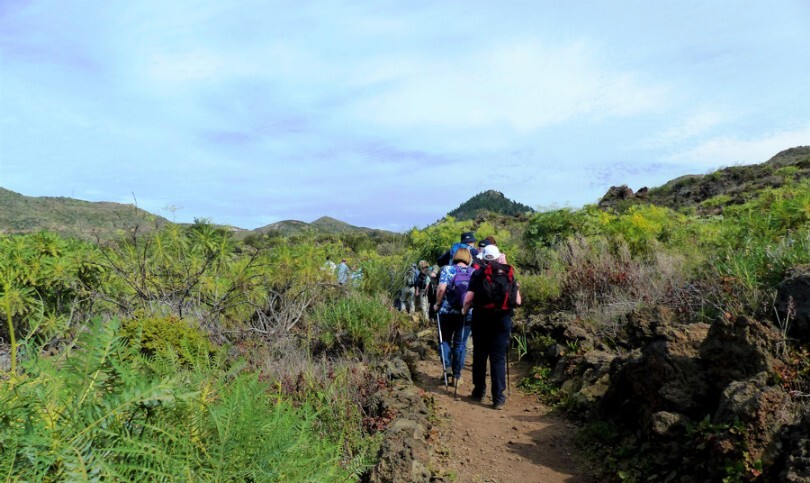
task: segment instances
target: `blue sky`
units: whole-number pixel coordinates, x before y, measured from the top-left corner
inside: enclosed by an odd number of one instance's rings
[[[783,149],[810,143],[810,1],[747,1],[426,1],[137,1],[133,2],[0,0],[0,186],[31,196],[68,196],[86,200],[131,203],[181,222],[204,216],[218,223],[254,228],[284,219],[311,221],[325,214],[358,225],[397,230],[427,225],[478,192],[494,188],[531,207],[578,206],[596,201],[612,185],[655,186],[686,173],[705,173],[723,166],[761,162]]]

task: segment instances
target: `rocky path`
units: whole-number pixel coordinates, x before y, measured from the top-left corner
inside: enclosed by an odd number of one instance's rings
[[[594,481],[578,455],[573,443],[576,428],[561,417],[550,414],[549,410],[534,397],[524,394],[515,387],[527,368],[512,364],[511,393],[503,410],[493,410],[488,395],[482,404],[470,398],[470,353],[468,353],[468,365],[465,369],[463,383],[459,390],[460,401],[454,400],[452,386],[447,391],[440,377],[440,363],[432,360],[419,361],[415,383],[434,398],[440,429],[439,442],[435,444],[438,454],[438,465],[443,477],[460,482],[561,482],[574,483]]]

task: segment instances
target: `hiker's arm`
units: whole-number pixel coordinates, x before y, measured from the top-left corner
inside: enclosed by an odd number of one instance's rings
[[[446,290],[447,285],[448,284],[444,283],[438,285],[435,304],[434,309],[438,311],[439,308],[441,307]]]
[[[469,311],[473,301],[475,293],[469,290],[468,290],[465,295],[465,296],[462,308],[461,313],[466,316]]]

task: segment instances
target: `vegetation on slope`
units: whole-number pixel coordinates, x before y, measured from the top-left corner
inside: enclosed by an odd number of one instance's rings
[[[458,207],[446,215],[458,220],[472,220],[481,214],[490,213],[512,216],[530,213],[534,211],[531,207],[511,200],[505,197],[503,193],[493,190],[489,190],[478,194],[463,203]]]
[[[354,232],[324,233],[309,229],[286,235],[274,231],[237,240],[230,231],[201,221],[189,226],[168,224],[147,234],[131,225],[115,240],[94,244],[45,232],[0,237],[0,338],[5,342],[0,360],[0,472],[20,480],[103,479],[343,480],[361,478],[376,461],[381,433],[391,415],[374,412],[374,393],[385,385],[368,367],[397,351],[403,335],[415,332],[414,322],[391,308],[407,265],[419,259],[434,260],[466,231],[494,236],[509,262],[517,267],[525,302],[516,319],[515,347],[538,367],[524,385],[587,423],[584,437],[612,480],[665,480],[672,475],[717,480],[775,479],[787,469],[789,458],[766,448],[797,448],[789,434],[806,434],[796,422],[810,419],[801,398],[810,392],[810,348],[773,304],[773,292],[791,269],[810,262],[810,181],[801,175],[801,151],[797,165],[777,166],[783,181],[771,187],[741,176],[740,198],[720,200],[723,210],[709,215],[681,204],[619,203],[607,208],[560,209],[521,217],[494,213],[472,219],[448,219],[404,235]],[[327,256],[348,259],[363,274],[350,289],[340,288],[323,264]],[[754,414],[720,405],[734,388],[764,397],[739,406],[759,408]],[[765,405],[770,400],[781,404],[779,412]],[[784,421],[773,421],[768,414],[786,415]]]
[[[33,233],[43,230],[86,240],[94,240],[97,235],[107,239],[122,235],[125,228],[137,225],[143,230],[150,230],[168,223],[165,218],[149,213],[135,206],[109,202],[90,202],[62,197],[28,197],[0,187],[0,233]]]

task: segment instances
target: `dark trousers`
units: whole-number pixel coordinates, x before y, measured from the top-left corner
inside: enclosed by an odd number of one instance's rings
[[[487,360],[489,360],[490,367],[491,391],[493,404],[505,403],[504,392],[506,388],[506,352],[508,348],[511,334],[512,324],[511,314],[474,309],[472,323],[473,353],[473,397],[482,397],[486,389],[486,380]]]

